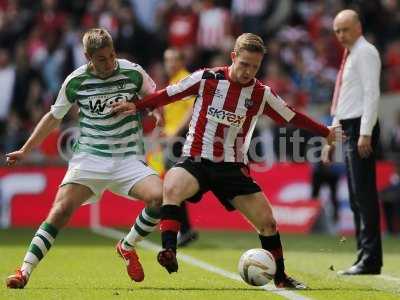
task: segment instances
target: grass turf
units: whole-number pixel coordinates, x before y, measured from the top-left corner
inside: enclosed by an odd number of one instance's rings
[[[145,269],[146,277],[143,283],[132,283],[125,272],[125,266],[114,250],[115,241],[92,233],[88,230],[67,229],[61,232],[54,246],[33,274],[29,283],[24,290],[10,290],[5,288],[4,280],[21,262],[35,230],[28,229],[0,230],[0,277],[3,281],[0,290],[0,299],[138,299],[142,300],[165,299],[266,299],[285,299],[280,296],[204,270],[181,261],[178,273],[170,275],[156,263],[156,252],[139,249],[139,254]],[[384,238],[384,266],[383,273],[392,277],[374,276],[340,277],[336,275],[336,270],[346,268],[353,262],[355,255],[354,239],[350,238],[343,242],[339,237],[319,235],[282,235],[285,251],[287,269],[290,274],[307,283],[311,289],[295,293],[313,299],[400,299],[400,244],[398,239]],[[239,257],[246,249],[260,247],[257,237],[254,233],[231,232],[200,232],[200,239],[187,248],[180,250],[184,253],[230,272],[237,273],[236,268]],[[159,244],[159,234],[155,233],[150,239]]]

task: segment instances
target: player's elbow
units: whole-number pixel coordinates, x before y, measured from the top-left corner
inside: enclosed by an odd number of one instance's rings
[[[164,204],[165,202],[165,201],[170,204],[175,203],[173,204],[180,205],[182,196],[182,189],[175,183],[167,180],[165,181],[164,182]]]

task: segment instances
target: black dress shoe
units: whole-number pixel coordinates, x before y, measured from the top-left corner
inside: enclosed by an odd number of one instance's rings
[[[353,265],[353,266],[346,270],[338,272],[338,275],[377,275],[381,273],[381,268],[379,267],[368,267],[361,265]]]

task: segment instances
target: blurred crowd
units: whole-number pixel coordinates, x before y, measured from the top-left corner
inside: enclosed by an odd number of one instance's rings
[[[268,52],[258,77],[269,85],[289,103],[300,110],[308,110],[310,106],[330,103],[342,51],[332,32],[333,16],[346,6],[360,11],[366,37],[378,47],[383,62],[382,85],[383,92],[400,92],[400,5],[398,0],[351,1],[325,0],[131,0],[43,0],[39,1],[19,0],[0,0],[0,106],[0,154],[17,149],[26,140],[33,128],[54,101],[65,77],[76,68],[86,63],[81,44],[82,34],[91,27],[104,27],[112,34],[118,56],[140,63],[161,88],[165,86],[167,81],[162,62],[163,51],[168,47],[176,47],[184,51],[190,72],[202,67],[229,64],[229,54],[236,36],[243,32],[252,32],[261,35],[267,44]],[[41,152],[50,157],[57,155],[55,135],[48,138],[48,142],[43,145]],[[68,120],[74,120],[73,111]]]

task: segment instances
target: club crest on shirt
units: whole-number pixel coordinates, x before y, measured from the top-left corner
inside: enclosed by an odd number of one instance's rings
[[[124,89],[126,85],[127,81],[125,80],[118,80],[116,83],[119,89]]]
[[[214,97],[221,99],[223,99],[225,96],[221,90],[217,89],[215,89],[214,93]]]
[[[250,108],[254,105],[254,101],[250,98],[249,98],[245,99],[245,101],[244,106],[249,109]]]
[[[230,126],[238,128],[242,127],[246,118],[246,116],[236,114],[222,109],[216,108],[212,106],[208,106],[207,113],[207,118],[216,122]]]

